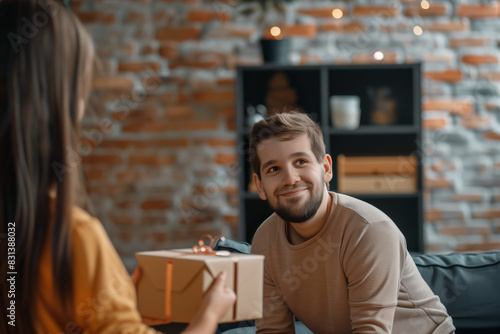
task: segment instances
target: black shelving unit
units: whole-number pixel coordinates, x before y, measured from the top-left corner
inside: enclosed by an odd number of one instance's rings
[[[382,210],[393,219],[405,236],[410,252],[423,252],[423,191],[421,153],[419,150],[421,146],[421,71],[420,64],[381,65],[311,65],[307,66],[273,65],[238,67],[236,85],[237,138],[239,150],[238,155],[239,163],[243,170],[239,178],[239,202],[240,206],[239,239],[250,242],[256,229],[272,212],[266,202],[261,200],[256,193],[249,192],[248,187],[252,177],[252,173],[248,159],[248,140],[250,129],[247,123],[247,105],[265,104],[267,84],[272,75],[278,72],[285,73],[297,97],[297,105],[310,115],[321,127],[325,140],[326,150],[333,158],[334,177],[330,184],[330,189],[337,192],[337,155],[342,154],[348,156],[375,156],[379,155],[404,156],[414,154],[417,159],[417,189],[414,193],[404,194],[348,194],[375,205]],[[330,111],[329,98],[333,95],[356,95],[360,97],[361,114],[359,127],[353,130],[339,130],[333,126]],[[397,121],[390,125],[374,125],[370,120],[371,102],[368,87],[389,87],[397,105]]]

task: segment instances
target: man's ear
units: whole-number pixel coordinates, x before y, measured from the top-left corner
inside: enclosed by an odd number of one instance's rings
[[[255,172],[253,175],[253,180],[255,184],[258,191],[259,197],[263,200],[267,200],[267,197],[263,189],[262,183],[259,178],[257,174]]]
[[[329,183],[332,180],[333,176],[332,163],[332,159],[330,155],[326,153],[323,159],[322,166],[324,170],[324,181],[325,183]]]

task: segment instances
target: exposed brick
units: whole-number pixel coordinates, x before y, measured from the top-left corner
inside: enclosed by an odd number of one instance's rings
[[[139,24],[144,24],[151,21],[152,19],[150,15],[144,12],[136,11],[132,11],[134,10],[128,12],[126,16],[124,17],[123,22],[125,24],[136,24],[141,23]]]
[[[214,115],[217,115],[221,117],[235,117],[236,115],[236,111],[234,106],[226,106],[222,107],[218,107],[213,110]]]
[[[500,208],[490,208],[492,209],[478,210],[477,210],[472,213],[472,217],[478,219],[495,219],[500,218]]]
[[[134,154],[129,157],[129,164],[132,165],[170,165],[174,163],[175,159],[172,155],[147,154]]]
[[[217,85],[221,86],[226,85],[230,86],[234,86],[236,81],[235,78],[231,77],[232,78],[218,78],[216,82]]]
[[[442,159],[438,159],[432,164],[431,169],[436,172],[440,172],[448,170],[456,170],[456,165],[451,162],[446,161]]]
[[[446,111],[451,114],[468,115],[474,111],[474,106],[471,101],[457,98],[428,98],[423,102],[422,107],[423,111]]]
[[[451,48],[470,47],[485,47],[493,44],[493,40],[492,38],[484,37],[456,37],[450,39],[449,47]]]
[[[423,72],[423,76],[428,79],[432,79],[433,80],[454,83],[462,81],[462,74],[461,70],[457,69],[447,69],[449,70],[437,71],[427,71]]]
[[[107,175],[107,173],[105,170],[101,169],[95,169],[91,170],[84,170],[84,172],[85,180],[89,181],[96,180],[101,180],[106,179]]]
[[[136,201],[134,200],[122,200],[118,201],[114,201],[115,207],[122,209],[130,209],[134,207],[136,203]]]
[[[100,165],[98,164],[107,165],[117,165],[122,163],[122,159],[120,156],[111,154],[105,154],[107,155],[101,154],[91,154],[93,155],[86,156],[82,158],[83,163],[87,165],[92,164],[93,164]]]
[[[226,22],[231,20],[231,14],[226,11],[218,11],[199,9],[190,9],[187,15],[187,21],[192,22],[198,22],[207,23],[213,20],[218,20]]]
[[[112,118],[119,121],[128,120],[141,121],[152,120],[156,118],[157,114],[157,113],[156,109],[152,108],[145,108],[143,109],[139,109],[127,111],[128,110],[122,111],[115,111],[111,113],[111,118]]]
[[[172,236],[173,240],[180,242],[190,242],[191,247],[198,244],[198,241],[206,235],[218,236],[223,234],[222,233],[221,229],[216,227],[210,228],[188,226],[186,227],[177,229],[173,232]]]
[[[217,147],[235,147],[236,145],[236,141],[235,139],[219,138],[209,138],[207,141],[207,142],[210,146]]]
[[[119,184],[115,185],[107,184],[101,184],[97,185],[87,186],[87,191],[90,195],[94,194],[105,195],[111,197],[113,197],[117,195],[130,194],[134,193],[134,191],[133,187],[129,184]]]
[[[127,77],[119,76],[102,76],[98,77],[94,77],[92,80],[92,90],[120,90],[129,91],[133,88],[134,84],[133,80]]]
[[[160,44],[158,52],[160,56],[161,56],[170,60],[173,60],[178,59],[179,55],[179,43],[177,42],[164,42]]]
[[[214,39],[237,38],[249,39],[251,36],[255,35],[257,31],[257,27],[239,25],[227,23],[220,26],[215,27],[208,32],[207,38]]]
[[[344,6],[339,7],[339,6],[332,7],[330,6],[328,7],[321,7],[301,8],[297,9],[297,13],[318,18],[332,18],[332,14],[333,10],[338,9],[340,9],[344,14],[345,16],[346,10]]]
[[[316,24],[295,24],[293,25],[287,25],[283,27],[283,32],[284,36],[289,37],[301,37],[314,38],[317,34],[318,28]]]
[[[125,227],[132,226],[136,224],[137,220],[135,217],[129,215],[113,214],[109,214],[108,217],[114,224],[120,226]]]
[[[125,62],[119,63],[118,67],[118,71],[123,72],[138,72],[143,71],[147,69],[150,70],[157,71],[161,68],[161,64],[159,62],[151,61],[146,61],[144,62]]]
[[[160,199],[149,199],[144,201],[143,201],[140,206],[142,210],[163,210],[171,208],[172,204],[170,200]]]
[[[473,243],[461,244],[457,246],[454,250],[454,251],[459,252],[482,252],[489,251],[500,250],[500,242],[483,242],[481,243]]]
[[[439,50],[435,51],[426,51],[425,53],[416,55],[408,55],[407,58],[409,63],[414,62],[413,59],[419,59],[426,63],[444,63],[450,65],[450,66],[454,64],[456,58],[455,54],[446,50]]]
[[[444,250],[444,246],[441,244],[427,244],[423,247],[425,247],[425,252],[428,253],[434,253],[439,252]]]
[[[491,232],[491,228],[487,226],[477,227],[473,227],[461,225],[457,225],[455,226],[445,226],[439,229],[439,233],[444,235],[459,236],[469,235],[476,234],[487,235]]]
[[[150,44],[147,44],[143,45],[141,52],[142,55],[146,55],[157,54],[159,51],[159,47],[158,45]]]
[[[195,225],[205,223],[211,223],[215,221],[217,217],[216,213],[209,209],[199,208],[195,206],[193,207],[188,207],[187,210],[188,210],[186,215],[182,215],[182,217],[180,220],[180,224],[185,225]]]
[[[484,200],[484,196],[483,194],[475,193],[457,193],[459,194],[455,194],[451,197],[451,201],[458,202],[464,202],[471,203],[469,202],[479,203],[483,201]]]
[[[221,91],[212,90],[208,91],[202,91],[194,92],[192,96],[194,101],[198,103],[206,104],[225,103],[233,103],[235,99],[235,94],[234,90],[229,90]]]
[[[491,116],[482,116],[474,114],[472,114],[465,117],[463,117],[461,122],[463,126],[469,129],[476,130],[485,128],[491,125]]]
[[[491,81],[500,81],[500,72],[490,71],[480,71],[478,77],[481,79],[483,79]]]
[[[466,4],[468,3],[457,4],[456,15],[460,17],[467,17],[473,19],[489,18],[496,17],[500,16],[500,5],[498,1],[493,1],[495,2],[491,2],[490,1],[491,5],[486,5],[482,3],[478,4]]]
[[[200,38],[201,34],[201,28],[197,26],[188,26],[184,27],[168,27],[157,29],[156,34],[156,39],[163,41],[174,41],[181,42],[189,40],[196,40]]]
[[[182,121],[154,122],[134,123],[122,126],[122,131],[126,133],[128,132],[133,133],[143,132],[148,133],[163,133],[169,131],[191,131],[212,130],[216,130],[218,127],[218,122],[215,120],[209,120],[205,121]]]
[[[321,25],[321,30],[325,32],[334,31],[332,32],[345,33],[359,33],[364,32],[366,28],[364,23],[358,22],[350,22],[346,23],[339,21],[336,21],[332,22],[326,22]]]
[[[424,129],[431,130],[441,130],[445,128],[449,125],[449,121],[447,118],[443,117],[440,117],[436,118],[426,118],[422,119],[422,126]]]
[[[491,140],[500,141],[500,133],[493,131],[488,131],[483,134],[483,138],[488,139],[486,140]]]
[[[116,18],[114,13],[105,13],[97,11],[89,11],[87,12],[77,12],[76,15],[80,20],[83,23],[87,24],[94,23],[111,24],[115,22]]]
[[[168,66],[172,69],[175,69],[181,67],[191,68],[196,69],[205,69],[207,70],[220,68],[223,63],[223,59],[220,57],[216,58],[215,58],[203,60],[180,60],[174,61]]]
[[[228,130],[235,132],[237,128],[236,122],[236,118],[235,116],[231,116],[227,118],[227,126]]]
[[[461,31],[470,31],[470,25],[468,21],[460,20],[451,20],[449,21],[437,21],[427,22],[423,24],[424,31],[435,32],[440,32],[449,33]]]
[[[137,180],[138,178],[138,172],[133,170],[124,170],[126,171],[117,172],[115,176],[118,181],[130,181]]]
[[[239,216],[235,214],[228,214],[223,216],[224,222],[230,226],[231,226],[235,227],[239,225]]]
[[[464,63],[472,65],[496,64],[498,64],[499,61],[497,56],[495,55],[474,55],[471,54],[467,55],[463,55],[460,60]]]
[[[366,63],[370,63],[379,64],[377,63],[386,64],[395,64],[399,62],[398,58],[398,54],[397,54],[393,52],[384,52],[384,57],[380,60],[376,60],[373,56],[373,54],[358,54],[351,57],[351,63],[355,64],[357,63],[361,64]]]
[[[164,112],[165,116],[166,117],[170,119],[184,119],[191,118],[193,117],[195,113],[194,109],[190,106],[186,104],[177,104],[179,105],[174,105],[166,107]]]
[[[425,221],[432,222],[442,221],[449,220],[464,220],[465,217],[463,212],[461,210],[455,209],[440,209],[434,208],[436,209],[429,209],[425,210],[424,214],[425,216]]]
[[[166,215],[163,213],[155,215],[149,214],[150,211],[145,211],[147,212],[143,212],[143,213],[140,220],[140,225],[143,226],[165,226],[169,223],[168,222]]]
[[[134,235],[135,234],[129,231],[120,231],[118,232],[117,232],[110,234],[111,239],[114,240],[120,240],[126,243],[131,242],[129,241],[133,240]]]
[[[223,165],[237,163],[237,158],[236,154],[232,154],[218,153],[214,160],[215,163]]]
[[[191,140],[186,138],[174,138],[170,139],[129,139],[131,140],[123,139],[107,139],[102,142],[100,146],[104,148],[114,148],[122,150],[122,149],[135,148],[183,148],[189,146]]]
[[[355,5],[352,9],[351,15],[354,17],[380,16],[385,17],[395,17],[401,14],[399,7],[395,6],[387,5],[389,6],[381,5]]]
[[[426,188],[430,189],[441,188],[451,188],[452,185],[450,181],[444,178],[425,178],[424,180],[424,184]]]
[[[410,17],[417,16],[423,17],[426,16],[443,16],[448,14],[450,10],[448,6],[444,3],[430,2],[429,4],[429,8],[425,9],[421,7],[420,3],[410,3],[406,6],[405,15]]]

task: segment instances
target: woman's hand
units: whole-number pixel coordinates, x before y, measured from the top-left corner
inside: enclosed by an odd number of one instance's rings
[[[155,326],[160,325],[165,323],[165,320],[147,317],[141,316],[142,318],[142,322],[147,325],[150,326]],[[138,283],[140,280],[142,273],[140,267],[136,267],[131,275],[131,278],[137,292]]]
[[[185,334],[192,333],[214,333],[220,320],[234,304],[236,300],[236,296],[233,290],[225,287],[225,283],[227,276],[227,272],[221,272],[214,281],[212,285],[203,298],[200,308],[190,324],[183,333]]]

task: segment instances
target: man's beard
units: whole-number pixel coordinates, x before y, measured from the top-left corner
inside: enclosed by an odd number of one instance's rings
[[[281,218],[287,222],[294,223],[301,223],[307,221],[315,215],[320,206],[322,202],[324,189],[320,186],[317,191],[311,193],[311,199],[305,203],[303,207],[299,207],[293,203],[293,199],[288,200],[288,206],[284,205],[278,200],[277,206],[275,206],[270,203],[269,204],[275,213]]]

